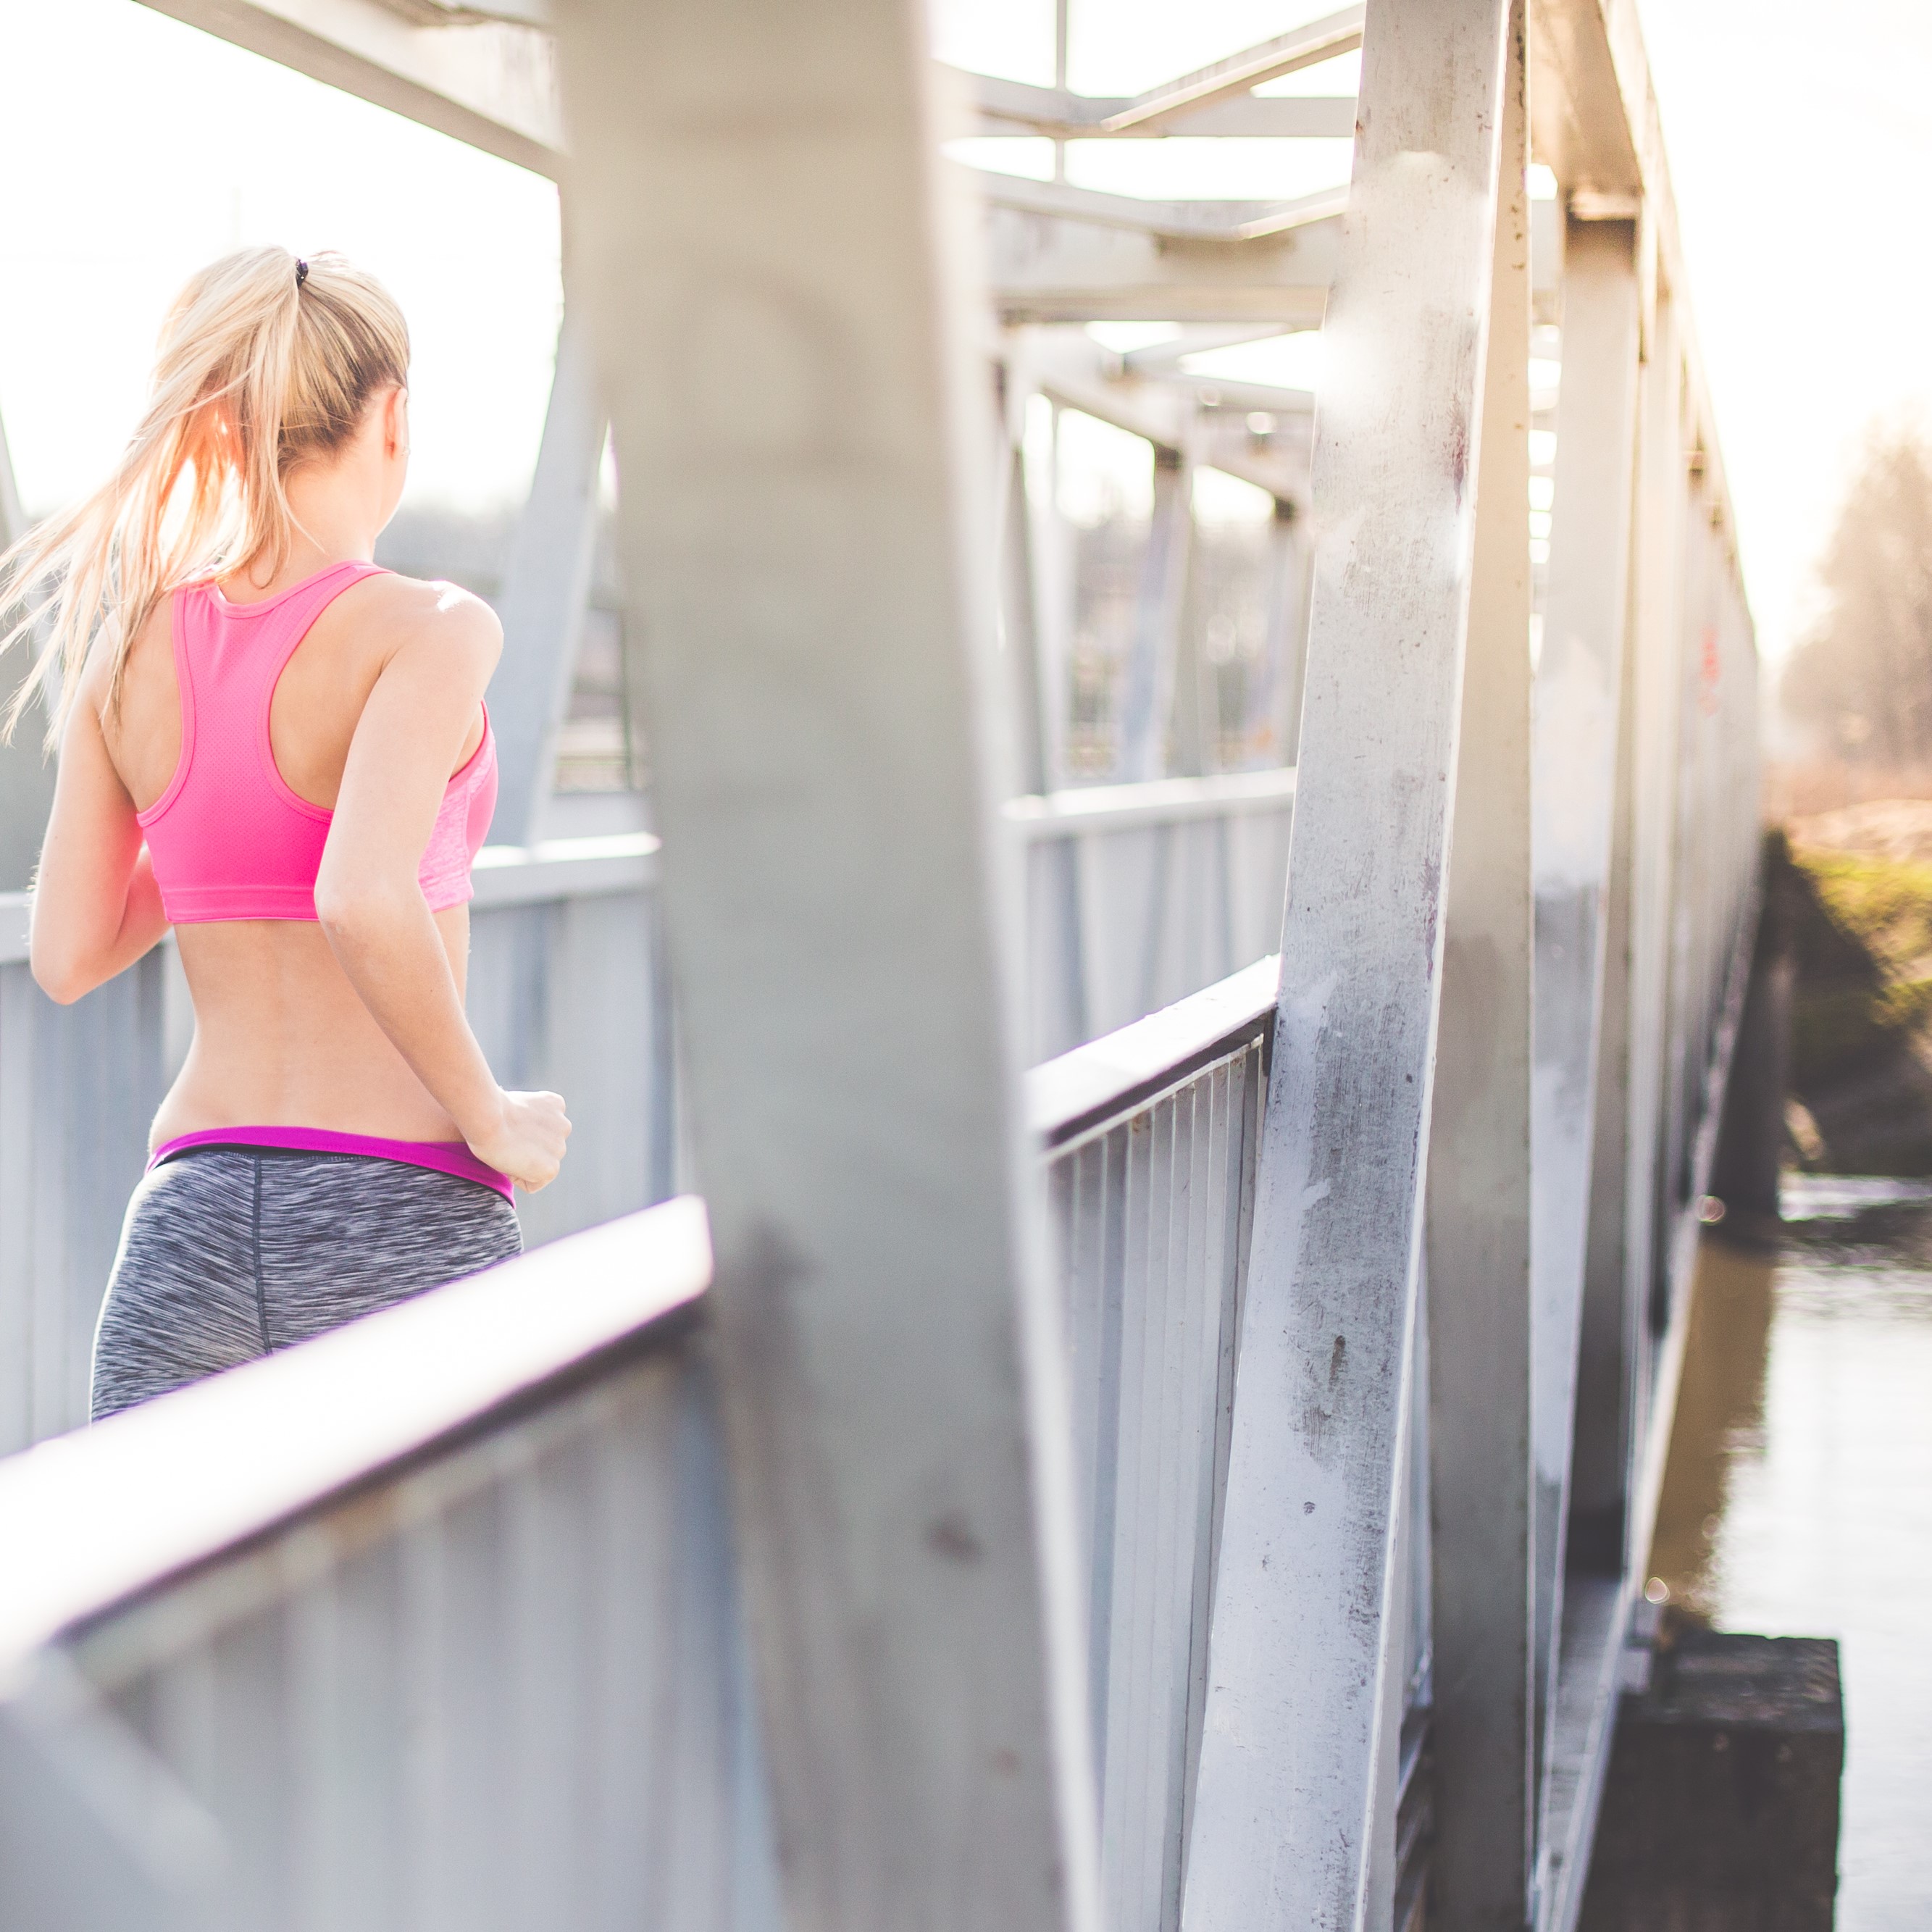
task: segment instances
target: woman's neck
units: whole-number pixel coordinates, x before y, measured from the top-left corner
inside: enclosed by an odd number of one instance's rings
[[[354,486],[358,478],[331,470],[298,472],[287,478],[285,487],[293,525],[289,549],[278,566],[270,573],[266,556],[252,560],[231,574],[227,580],[250,598],[274,596],[338,562],[371,561],[382,520],[363,499],[368,493]]]

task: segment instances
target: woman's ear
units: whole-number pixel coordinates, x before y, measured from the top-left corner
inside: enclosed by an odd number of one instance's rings
[[[384,405],[385,454],[392,458],[399,455],[407,458],[410,446],[406,390],[400,386],[390,389]]]

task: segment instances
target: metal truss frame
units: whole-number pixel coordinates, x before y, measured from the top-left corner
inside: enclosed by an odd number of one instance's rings
[[[570,308],[549,421],[506,596],[512,816],[533,838],[584,600],[606,410],[625,468],[620,544],[653,736],[665,911],[717,1258],[716,1360],[788,1912],[798,1925],[1093,1928],[1102,1916],[1096,1775],[1084,1699],[1064,1348],[1018,1096],[1005,719],[1018,717],[1024,782],[1052,787],[1064,614],[1019,455],[1026,398],[1094,413],[1154,445],[1156,505],[1127,685],[1126,775],[1200,769],[1183,657],[1191,474],[1209,465],[1258,484],[1281,506],[1274,679],[1300,733],[1294,825],[1186,1868],[1160,1932],[1390,1928],[1412,1910],[1408,1562],[1426,1513],[1434,1554],[1427,1690],[1438,1792],[1431,1911],[1450,1924],[1574,1928],[1674,1396],[1696,1220],[1754,921],[1755,649],[1634,0],[1371,0],[1129,99],[935,73],[910,0],[718,8],[711,0],[145,0],[175,16],[565,183]],[[1070,140],[1355,135],[1352,190],[1288,203],[1155,202],[961,170],[939,154],[960,128]],[[1532,717],[1528,495],[1531,321],[1562,326],[1556,502]],[[1319,402],[1189,374],[1192,349],[1319,325],[1340,370]],[[1360,46],[1358,103],[1268,99],[1257,85]],[[1115,319],[1181,324],[1178,342],[1117,356],[1061,325]],[[1551,217],[1526,200],[1532,151],[1563,190]],[[1313,586],[1300,655],[1298,530]]]

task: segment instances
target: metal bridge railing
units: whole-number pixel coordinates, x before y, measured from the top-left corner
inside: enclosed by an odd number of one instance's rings
[[[657,1926],[729,1931],[778,1924],[717,1430],[700,1338],[710,1258],[701,1207],[688,1198],[560,1241],[508,1267],[0,1465],[0,1535],[13,1576],[0,1626],[0,1918],[28,1932],[55,1898],[92,1927]],[[1274,988],[1268,958],[1199,994],[1035,1070],[1027,1101],[1040,1142],[1063,1291],[1089,1598],[1088,1653],[1110,1924],[1156,1932],[1175,1927],[1207,1672],[1208,1617]],[[1405,1661],[1415,1697],[1404,1770],[1419,1760],[1427,1655],[1426,1505],[1404,1528],[1404,1570],[1422,1565]],[[1426,1436],[1416,1432],[1414,1492],[1426,1498]]]
[[[0,1917],[10,1928],[442,1928],[770,1926],[770,1861],[741,1660],[720,1459],[692,1315],[711,1267],[702,1207],[687,1199],[610,1225],[289,1353],[11,1460],[0,1471],[0,1513],[11,1580],[0,1615],[6,1697],[0,1720]]]
[[[638,833],[484,850],[476,874],[467,1007],[494,1070],[512,1088],[553,1087],[567,1095],[577,1126],[568,1162],[553,1187],[519,1203],[530,1246],[669,1198],[684,1178],[670,990],[658,926],[656,838]],[[82,1423],[93,1330],[118,1240],[122,1210],[146,1161],[147,1123],[187,1051],[193,1016],[171,944],[69,1010],[56,1006],[34,986],[26,962],[27,896],[0,894],[0,1454]],[[1006,815],[1022,845],[1030,907],[1028,1001],[1040,1059],[1220,980],[1267,952],[1278,929],[1294,774],[1288,770],[1015,800]]]
[[[94,1925],[743,1927],[778,1923],[729,1544],[721,1455],[698,1334],[710,1259],[700,1207],[687,1198],[558,1242],[517,1263],[0,1466],[0,1537],[14,1579],[0,1612],[0,1918],[26,1932],[52,1899]],[[1178,1923],[1181,1849],[1202,1702],[1209,1597],[1273,982],[1266,960],[1190,1000],[1036,1070],[1029,1088],[1060,1244],[1091,1589],[1090,1642],[1112,1922],[1154,1929]]]

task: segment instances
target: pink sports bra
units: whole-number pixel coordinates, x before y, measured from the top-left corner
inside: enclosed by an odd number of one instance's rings
[[[334,565],[266,602],[232,604],[212,580],[190,584],[173,593],[172,639],[181,709],[181,752],[175,774],[161,797],[140,814],[166,916],[175,925],[243,920],[315,920],[314,887],[333,812],[302,799],[285,783],[274,760],[269,710],[278,679],[297,646],[328,604],[351,585],[382,572],[373,564],[351,561]],[[462,904],[471,898],[470,867],[484,839],[496,797],[496,748],[485,709],[483,742],[450,782],[419,868],[418,879],[432,910]]]

